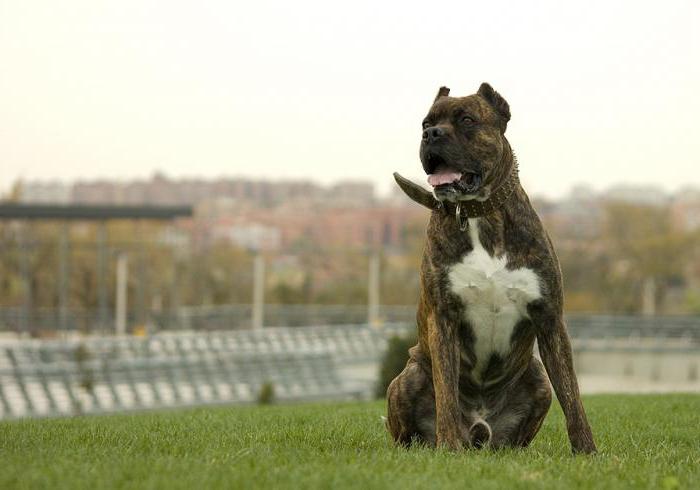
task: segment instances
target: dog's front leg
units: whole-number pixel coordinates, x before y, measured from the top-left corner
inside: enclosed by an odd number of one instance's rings
[[[536,320],[538,346],[542,360],[566,418],[567,430],[572,447],[573,453],[595,453],[596,449],[591,429],[582,404],[573,364],[573,356],[569,337],[561,315],[551,315],[543,314]]]
[[[458,393],[459,367],[459,343],[457,337],[456,326],[445,320],[437,320],[433,317],[430,321],[429,340],[436,408],[436,438],[437,446],[455,450],[463,447]]]

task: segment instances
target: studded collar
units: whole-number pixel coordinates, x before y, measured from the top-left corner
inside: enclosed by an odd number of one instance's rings
[[[467,218],[473,218],[482,217],[492,213],[503,206],[503,205],[513,193],[519,183],[518,164],[517,159],[513,155],[513,164],[509,177],[505,180],[490,194],[489,198],[483,201],[473,200],[462,201],[452,204],[438,202],[438,209],[443,208],[447,213],[454,214],[460,228],[464,232],[467,228]]]

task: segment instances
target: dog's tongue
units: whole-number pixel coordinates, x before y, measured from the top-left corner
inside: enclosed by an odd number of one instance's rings
[[[435,173],[428,175],[428,183],[434,187],[445,184],[449,184],[458,180],[462,178],[462,174],[448,169],[438,168]]]

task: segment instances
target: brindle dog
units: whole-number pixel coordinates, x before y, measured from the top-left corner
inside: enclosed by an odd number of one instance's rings
[[[449,97],[449,89],[442,86],[423,124],[420,157],[433,193],[395,174],[397,182],[409,197],[432,210],[421,268],[421,291],[417,317],[419,339],[403,372],[388,386],[388,429],[396,442],[405,446],[416,441],[453,449],[468,447],[526,447],[539,430],[551,404],[550,379],[563,410],[573,452],[590,453],[597,451],[580,397],[569,339],[562,314],[563,297],[560,267],[552,244],[518,179],[516,159],[504,134],[510,117],[509,105],[490,85],[483,83],[475,95],[459,98]],[[544,365],[532,355],[535,339]]]

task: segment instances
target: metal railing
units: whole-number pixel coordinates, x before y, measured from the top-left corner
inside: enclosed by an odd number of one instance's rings
[[[249,304],[234,304],[230,305],[192,306],[179,307],[175,310],[159,311],[151,311],[142,322],[151,328],[152,332],[181,330],[190,331],[233,330],[247,329],[252,327],[253,306]],[[115,331],[113,324],[103,326],[98,311],[70,310],[65,311],[55,308],[38,308],[33,311],[30,319],[25,318],[26,312],[20,307],[0,307],[0,331],[22,333],[24,325],[29,325],[29,332],[77,332],[107,335]],[[265,304],[264,309],[264,322],[266,327],[358,324],[367,322],[367,305],[333,305],[311,304],[292,305],[278,304]],[[384,323],[407,322],[415,322],[415,306],[394,305],[380,305],[378,309],[378,316]],[[127,323],[133,327],[140,323],[135,317],[129,317]]]
[[[647,338],[679,339],[691,342],[700,342],[700,316],[585,315],[575,314],[567,316],[568,329],[573,338],[584,339]],[[233,304],[232,305],[186,306],[167,311],[151,311],[145,321],[151,328],[152,333],[162,331],[193,331],[238,330],[251,328],[252,304]],[[264,309],[265,327],[362,324],[367,322],[367,307],[363,305],[279,304],[265,304]],[[43,332],[60,331],[60,325],[65,325],[65,331],[72,331],[107,335],[114,331],[112,327],[98,328],[99,316],[97,311],[70,310],[62,312],[58,309],[43,308],[35,310],[30,322],[34,330]],[[414,323],[416,310],[415,305],[381,305],[378,309],[378,318],[385,323]],[[0,332],[20,332],[19,326],[25,323],[23,309],[18,307],[0,307]],[[139,322],[134,318],[130,318],[129,324],[133,326]]]
[[[700,316],[653,316],[631,315],[568,315],[567,320],[567,326],[571,337],[579,339],[606,339],[625,338],[684,339],[692,343],[700,343]]]

